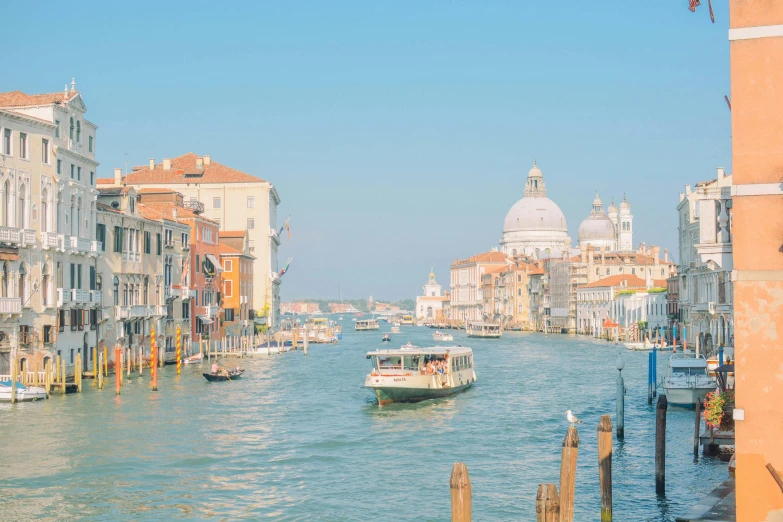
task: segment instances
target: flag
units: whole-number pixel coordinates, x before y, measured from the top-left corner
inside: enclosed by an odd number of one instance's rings
[[[700,0],[689,0],[689,9],[691,12],[695,12],[696,8],[696,7],[700,5]]]
[[[729,110],[731,110],[731,104],[730,100],[727,95],[724,95],[724,98],[728,106]]]
[[[285,274],[288,270],[290,264],[293,258],[291,257],[290,256],[281,270],[279,274],[279,278],[280,277]]]
[[[281,234],[284,229],[287,230],[288,235],[288,239],[290,239],[291,235],[290,230],[290,217],[291,216],[287,217],[284,223],[280,229],[277,235]]]

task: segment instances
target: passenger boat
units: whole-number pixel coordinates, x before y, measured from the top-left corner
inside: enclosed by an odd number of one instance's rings
[[[401,319],[401,324],[404,325],[413,325],[414,323],[414,319],[412,315],[403,315]]]
[[[399,326],[392,326],[390,330],[392,334],[393,333],[400,333],[400,331],[401,331]]]
[[[693,406],[698,399],[704,401],[706,395],[716,389],[716,382],[707,374],[707,360],[701,355],[697,357],[689,353],[683,354],[674,354],[669,358],[667,376],[663,384],[669,404],[684,406]]]
[[[391,340],[391,335],[388,333],[387,333],[383,335],[382,340],[384,342],[390,342]]]
[[[641,342],[635,342],[623,343],[625,347],[631,350],[638,351],[648,351],[652,350],[654,345],[647,340]]]
[[[433,335],[433,340],[438,341],[452,341],[454,340],[452,335],[444,332],[436,331]]]
[[[245,370],[243,369],[232,369],[227,371],[228,375],[223,374],[219,373],[215,374],[209,373],[203,373],[203,375],[209,382],[225,381],[237,379],[241,377]]]
[[[500,325],[484,322],[473,322],[466,325],[466,332],[468,337],[481,338],[499,338],[502,336]]]
[[[357,320],[355,324],[355,331],[362,331],[379,330],[379,325],[376,319],[363,319],[361,320]]]
[[[31,386],[26,386],[18,382],[16,384],[16,402],[29,402],[48,398],[44,387]],[[0,402],[11,402],[12,381],[8,380],[0,381]]]
[[[380,406],[392,403],[404,403],[415,402],[448,396],[466,390],[476,381],[473,360],[473,353],[470,348],[457,346],[421,348],[409,344],[397,350],[381,350],[368,352],[366,356],[372,362],[372,370],[366,377],[364,386],[373,392]],[[441,367],[442,371],[434,370],[435,366]]]

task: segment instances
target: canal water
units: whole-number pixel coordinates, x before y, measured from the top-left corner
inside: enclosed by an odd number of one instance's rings
[[[666,498],[657,498],[654,489],[654,406],[646,403],[647,354],[623,351],[614,344],[571,336],[505,332],[501,340],[475,340],[455,332],[455,343],[473,347],[478,381],[471,390],[454,397],[411,405],[376,406],[370,393],[361,388],[369,366],[364,353],[385,346],[379,332],[353,332],[350,320],[340,345],[311,345],[307,357],[297,350],[272,357],[228,361],[246,367],[245,377],[233,382],[209,383],[200,375],[207,367],[187,366],[178,381],[173,366],[162,370],[158,392],[149,391],[149,370],[123,387],[121,397],[115,397],[112,379],[102,391],[86,380],[84,392],[42,402],[0,406],[0,520],[79,518],[97,520],[155,520],[196,518],[354,521],[359,520],[445,521],[450,519],[449,475],[454,462],[465,461],[472,479],[474,520],[535,520],[534,500],[538,483],[558,482],[561,443],[568,427],[564,412],[570,408],[581,420],[574,520],[585,521],[600,519],[596,428],[601,414],[615,413],[615,359],[621,350],[626,361],[626,433],[624,442],[616,442],[613,465],[615,521],[670,521],[727,476],[727,465],[714,458],[694,458],[692,453],[693,411],[671,408],[668,415]],[[432,345],[432,330],[408,326],[393,336],[393,347],[409,341],[421,346]],[[659,376],[665,375],[665,357],[660,358]]]

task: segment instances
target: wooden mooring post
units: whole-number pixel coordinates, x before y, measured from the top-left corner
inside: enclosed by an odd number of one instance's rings
[[[700,438],[701,416],[701,399],[697,398],[697,402],[695,404],[695,419],[694,434],[693,451],[695,456],[698,456],[699,450]]]
[[[538,491],[536,497],[536,522],[559,522],[560,518],[559,519],[560,502],[556,484],[539,484]]]
[[[51,359],[47,357],[44,361],[45,386],[47,397],[50,395],[51,385],[51,377],[52,379],[51,371]]]
[[[18,361],[15,355],[11,358],[11,366],[10,370],[11,378],[11,404],[14,404],[16,401],[16,396],[18,373]]]
[[[76,364],[74,370],[74,381],[76,385],[78,393],[82,391],[82,371],[83,366],[82,359],[82,354],[78,353],[76,356]]]
[[[465,463],[458,462],[453,465],[450,482],[452,518],[452,522],[471,522],[472,518],[472,488],[467,468]]]
[[[64,357],[61,361],[61,379],[60,383],[62,392],[64,395],[66,392],[66,363]]]
[[[659,395],[656,408],[655,460],[655,476],[656,494],[660,496],[665,495],[665,465],[666,443],[666,419],[668,404],[667,399],[665,395]]]
[[[98,363],[99,371],[97,375],[98,383],[98,388],[101,389],[103,388],[104,379],[103,370],[103,352],[99,350],[98,357]]]
[[[97,354],[98,348],[93,346],[92,351],[93,369],[93,373],[92,377],[97,379],[98,375],[98,358]]]
[[[578,432],[575,426],[570,426],[567,432],[562,445],[560,480],[560,517],[559,522],[573,522],[573,514],[575,483],[576,466],[577,462],[579,442]]]
[[[602,415],[598,427],[598,449],[599,471],[599,483],[601,499],[601,522],[612,522],[612,459],[613,455],[612,444],[612,423],[609,415]]]

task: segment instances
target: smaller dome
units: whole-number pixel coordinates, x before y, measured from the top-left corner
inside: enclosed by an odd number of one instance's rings
[[[534,160],[533,166],[531,169],[528,174],[528,177],[542,177],[542,173],[538,167],[537,166],[535,158]]]
[[[580,245],[585,242],[588,244],[593,241],[611,241],[615,240],[615,231],[613,223],[607,216],[602,213],[591,213],[580,225],[578,231],[578,240]]]
[[[620,210],[624,210],[629,211],[630,209],[630,205],[627,201],[625,194],[623,196],[623,200],[620,205]]]
[[[618,211],[617,207],[615,206],[613,198],[612,199],[610,205],[607,210],[607,213],[617,213]]]

